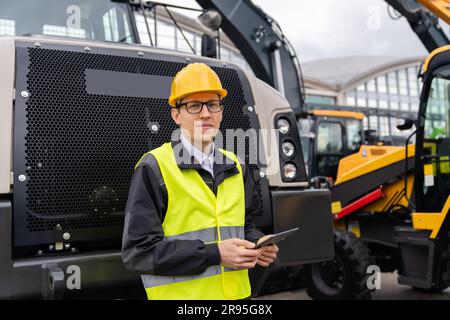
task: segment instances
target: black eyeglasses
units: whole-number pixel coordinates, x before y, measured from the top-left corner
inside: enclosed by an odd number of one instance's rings
[[[186,110],[188,113],[195,114],[200,113],[202,110],[204,105],[206,105],[209,112],[213,113],[217,113],[223,110],[222,100],[212,100],[210,101],[205,102],[197,101],[192,101],[184,103],[177,105],[177,109],[180,109],[182,106],[186,106]]]

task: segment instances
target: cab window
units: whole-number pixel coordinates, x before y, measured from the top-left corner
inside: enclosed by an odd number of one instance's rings
[[[317,152],[321,154],[330,153],[341,153],[343,150],[342,127],[341,124],[334,122],[320,122],[317,133]]]

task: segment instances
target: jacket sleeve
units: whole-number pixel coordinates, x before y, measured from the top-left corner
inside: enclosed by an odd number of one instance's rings
[[[255,188],[255,184],[253,179],[246,165],[241,164],[244,173],[245,197],[245,205],[246,209],[245,218],[246,216],[245,225],[245,239],[252,242],[255,242],[264,235],[256,226],[253,220],[255,214],[257,214],[260,210],[260,208],[255,206],[256,200]]]
[[[151,154],[152,160],[140,165],[136,168],[132,180],[125,212],[125,218],[122,242],[122,258],[126,269],[143,274],[168,275],[190,275],[202,273],[211,265],[220,264],[220,255],[216,244],[205,244],[200,240],[167,240],[164,235],[162,224],[163,217],[166,210],[167,200],[164,183],[158,168],[151,168],[158,164]]]

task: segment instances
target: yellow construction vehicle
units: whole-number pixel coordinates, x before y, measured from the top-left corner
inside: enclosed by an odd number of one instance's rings
[[[390,272],[398,270],[398,283],[426,291],[439,292],[450,286],[450,220],[447,216],[450,206],[450,162],[450,122],[449,118],[450,50],[449,41],[438,22],[438,17],[449,23],[448,8],[450,1],[408,0],[385,0],[389,4],[407,19],[413,30],[431,53],[424,63],[422,77],[423,85],[419,112],[416,122],[408,119],[398,127],[401,131],[409,129],[415,124],[417,130],[406,139],[404,146],[391,146],[380,143],[373,145],[362,145],[358,152],[341,159],[337,170],[335,184],[331,187],[332,197],[332,210],[335,220],[335,257],[333,261],[307,266],[307,291],[312,297],[320,299],[361,299],[370,298],[370,291],[374,289],[370,284],[369,272]],[[414,134],[416,134],[416,144],[408,144]]]
[[[370,294],[366,284],[362,282],[368,266],[375,265],[382,272],[391,272],[398,269],[398,283],[434,293],[450,286],[450,218],[448,214],[450,204],[450,45],[433,51],[428,57],[423,65],[421,102],[415,132],[408,138],[404,147],[394,146],[378,146],[362,145],[359,152],[341,159],[335,184],[331,189],[332,195],[332,209],[335,219],[335,246],[336,256],[333,262],[326,262],[308,267],[308,291],[314,298],[357,298],[366,297]],[[413,121],[407,121],[398,129],[409,129],[413,126]],[[416,134],[416,144],[408,143],[413,134]]]

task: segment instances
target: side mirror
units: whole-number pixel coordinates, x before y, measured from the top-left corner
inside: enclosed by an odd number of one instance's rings
[[[414,122],[412,119],[404,118],[399,118],[401,119],[397,119],[397,124],[396,126],[398,130],[403,131],[408,130],[412,128],[414,124]]]
[[[213,58],[217,58],[217,47],[215,39],[210,36],[206,34],[202,34],[201,49],[201,55],[207,57]]]

